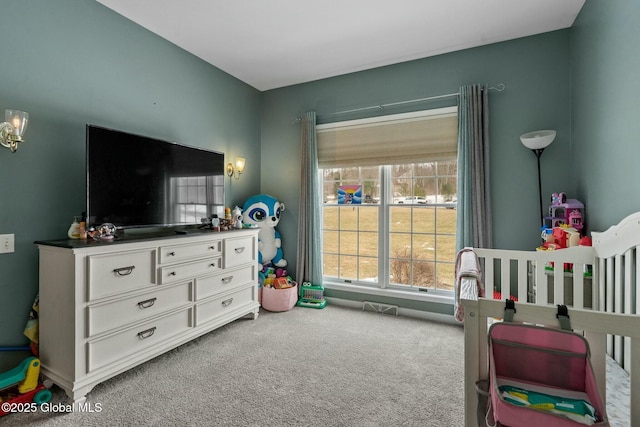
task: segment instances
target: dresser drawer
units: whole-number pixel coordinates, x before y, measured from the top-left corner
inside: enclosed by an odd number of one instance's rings
[[[200,326],[207,322],[214,320],[218,317],[223,316],[224,314],[232,312],[255,301],[254,295],[257,290],[257,286],[250,286],[232,293],[228,293],[204,302],[197,303],[195,308],[196,326]]]
[[[159,282],[163,284],[177,282],[192,279],[197,276],[212,274],[221,271],[222,267],[220,257],[216,258],[209,258],[198,261],[165,266],[159,268]]]
[[[257,279],[255,274],[256,266],[252,265],[232,270],[226,270],[221,274],[198,278],[197,277],[195,286],[196,292],[196,300],[201,300],[207,297],[212,296],[218,293],[230,290],[241,285],[245,285],[250,282],[257,283]]]
[[[190,304],[192,300],[191,295],[192,281],[165,288],[158,289],[139,295],[111,302],[93,305],[88,307],[88,337],[113,329],[141,321],[145,319],[184,305]]]
[[[155,250],[148,250],[142,251],[120,252],[116,254],[92,255],[88,257],[89,299],[94,300],[99,298],[144,288],[154,284],[154,273],[155,265],[154,260]]]
[[[185,332],[192,327],[191,314],[191,309],[173,312],[167,315],[100,339],[88,342],[88,372],[97,369],[117,360],[144,350],[157,344],[161,344],[171,337]]]
[[[247,236],[243,237],[226,239],[224,243],[224,264],[225,268],[233,267],[245,264],[253,261],[257,262],[256,253],[256,239],[252,236]]]
[[[204,257],[221,256],[222,248],[222,240],[216,240],[214,241],[210,241],[178,245],[164,246],[159,249],[159,260],[160,264],[164,264],[174,262],[178,262],[186,260]]]

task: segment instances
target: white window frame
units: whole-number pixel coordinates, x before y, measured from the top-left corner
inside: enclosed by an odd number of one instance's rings
[[[391,179],[391,167],[386,165],[380,167],[379,181],[380,185],[380,202],[378,206],[378,275],[379,281],[375,284],[355,280],[350,283],[331,277],[323,276],[323,285],[329,289],[341,290],[351,292],[390,297],[450,304],[454,298],[454,291],[433,289],[421,290],[415,287],[407,287],[403,285],[389,284],[390,264],[390,230],[389,225],[391,208],[394,206],[392,192],[390,187]],[[328,130],[348,126],[364,126],[378,124],[382,122],[403,119],[408,119],[424,117],[446,113],[457,113],[457,107],[448,107],[401,114],[322,124],[317,126],[318,133]],[[324,185],[322,173],[319,181]]]

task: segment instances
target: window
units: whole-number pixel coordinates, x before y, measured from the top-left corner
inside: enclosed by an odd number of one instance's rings
[[[457,160],[390,166],[390,178],[393,195],[393,203],[389,208],[389,254],[390,266],[389,283],[393,284],[444,290],[453,290],[454,275],[456,216]]]
[[[421,112],[422,120],[446,119],[447,123],[436,126],[439,130],[435,143],[430,147],[438,146],[437,153],[429,152],[429,135],[421,136],[423,143],[415,143],[415,133],[410,136],[414,148],[424,145],[421,155],[413,154],[414,162],[391,158],[403,156],[403,138],[408,136],[402,129],[402,122],[387,116],[383,121],[397,125],[386,148],[387,155],[369,165],[373,156],[369,153],[362,157],[364,165],[355,165],[359,160],[353,156],[359,147],[343,147],[354,144],[375,149],[362,135],[379,139],[381,131],[379,119],[365,123],[357,120],[358,132],[337,135],[346,124],[332,126],[318,125],[318,147],[323,189],[323,275],[325,280],[357,285],[396,289],[452,292],[454,287],[457,175],[457,116],[454,110]],[[339,197],[340,189],[360,189],[352,203],[343,203]],[[334,159],[327,161],[321,154],[327,147],[327,133],[334,133],[329,138]],[[346,160],[334,153],[336,148],[353,153]],[[411,126],[415,128],[416,116],[411,115]],[[375,132],[368,133],[373,126],[378,126]],[[446,132],[441,131],[443,126],[448,128]]]

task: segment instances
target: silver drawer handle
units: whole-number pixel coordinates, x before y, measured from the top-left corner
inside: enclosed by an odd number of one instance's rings
[[[112,271],[119,276],[125,276],[130,275],[135,267],[136,266],[129,266],[127,267],[117,268]]]
[[[139,339],[145,339],[150,337],[155,333],[156,327],[152,327],[152,328],[137,333]]]
[[[233,298],[229,298],[228,300],[222,301],[223,308],[224,307],[228,307],[233,302]]]
[[[233,278],[233,276],[230,276],[222,278],[222,282],[223,284],[227,284],[231,282]]]
[[[240,253],[242,253],[244,251],[245,247],[238,247],[240,248],[235,248],[235,252],[239,254]]]
[[[139,307],[139,308],[143,309],[151,307],[154,305],[157,299],[155,296],[154,298],[153,298],[143,301],[138,302],[137,304]]]

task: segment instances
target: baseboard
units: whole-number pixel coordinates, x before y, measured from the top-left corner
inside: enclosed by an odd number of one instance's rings
[[[398,315],[443,323],[446,323],[456,325],[462,325],[456,321],[453,315],[449,315],[418,310],[399,307],[398,310]],[[357,301],[331,297],[325,297],[328,303],[329,304],[353,308],[359,309],[363,309],[363,301]]]

